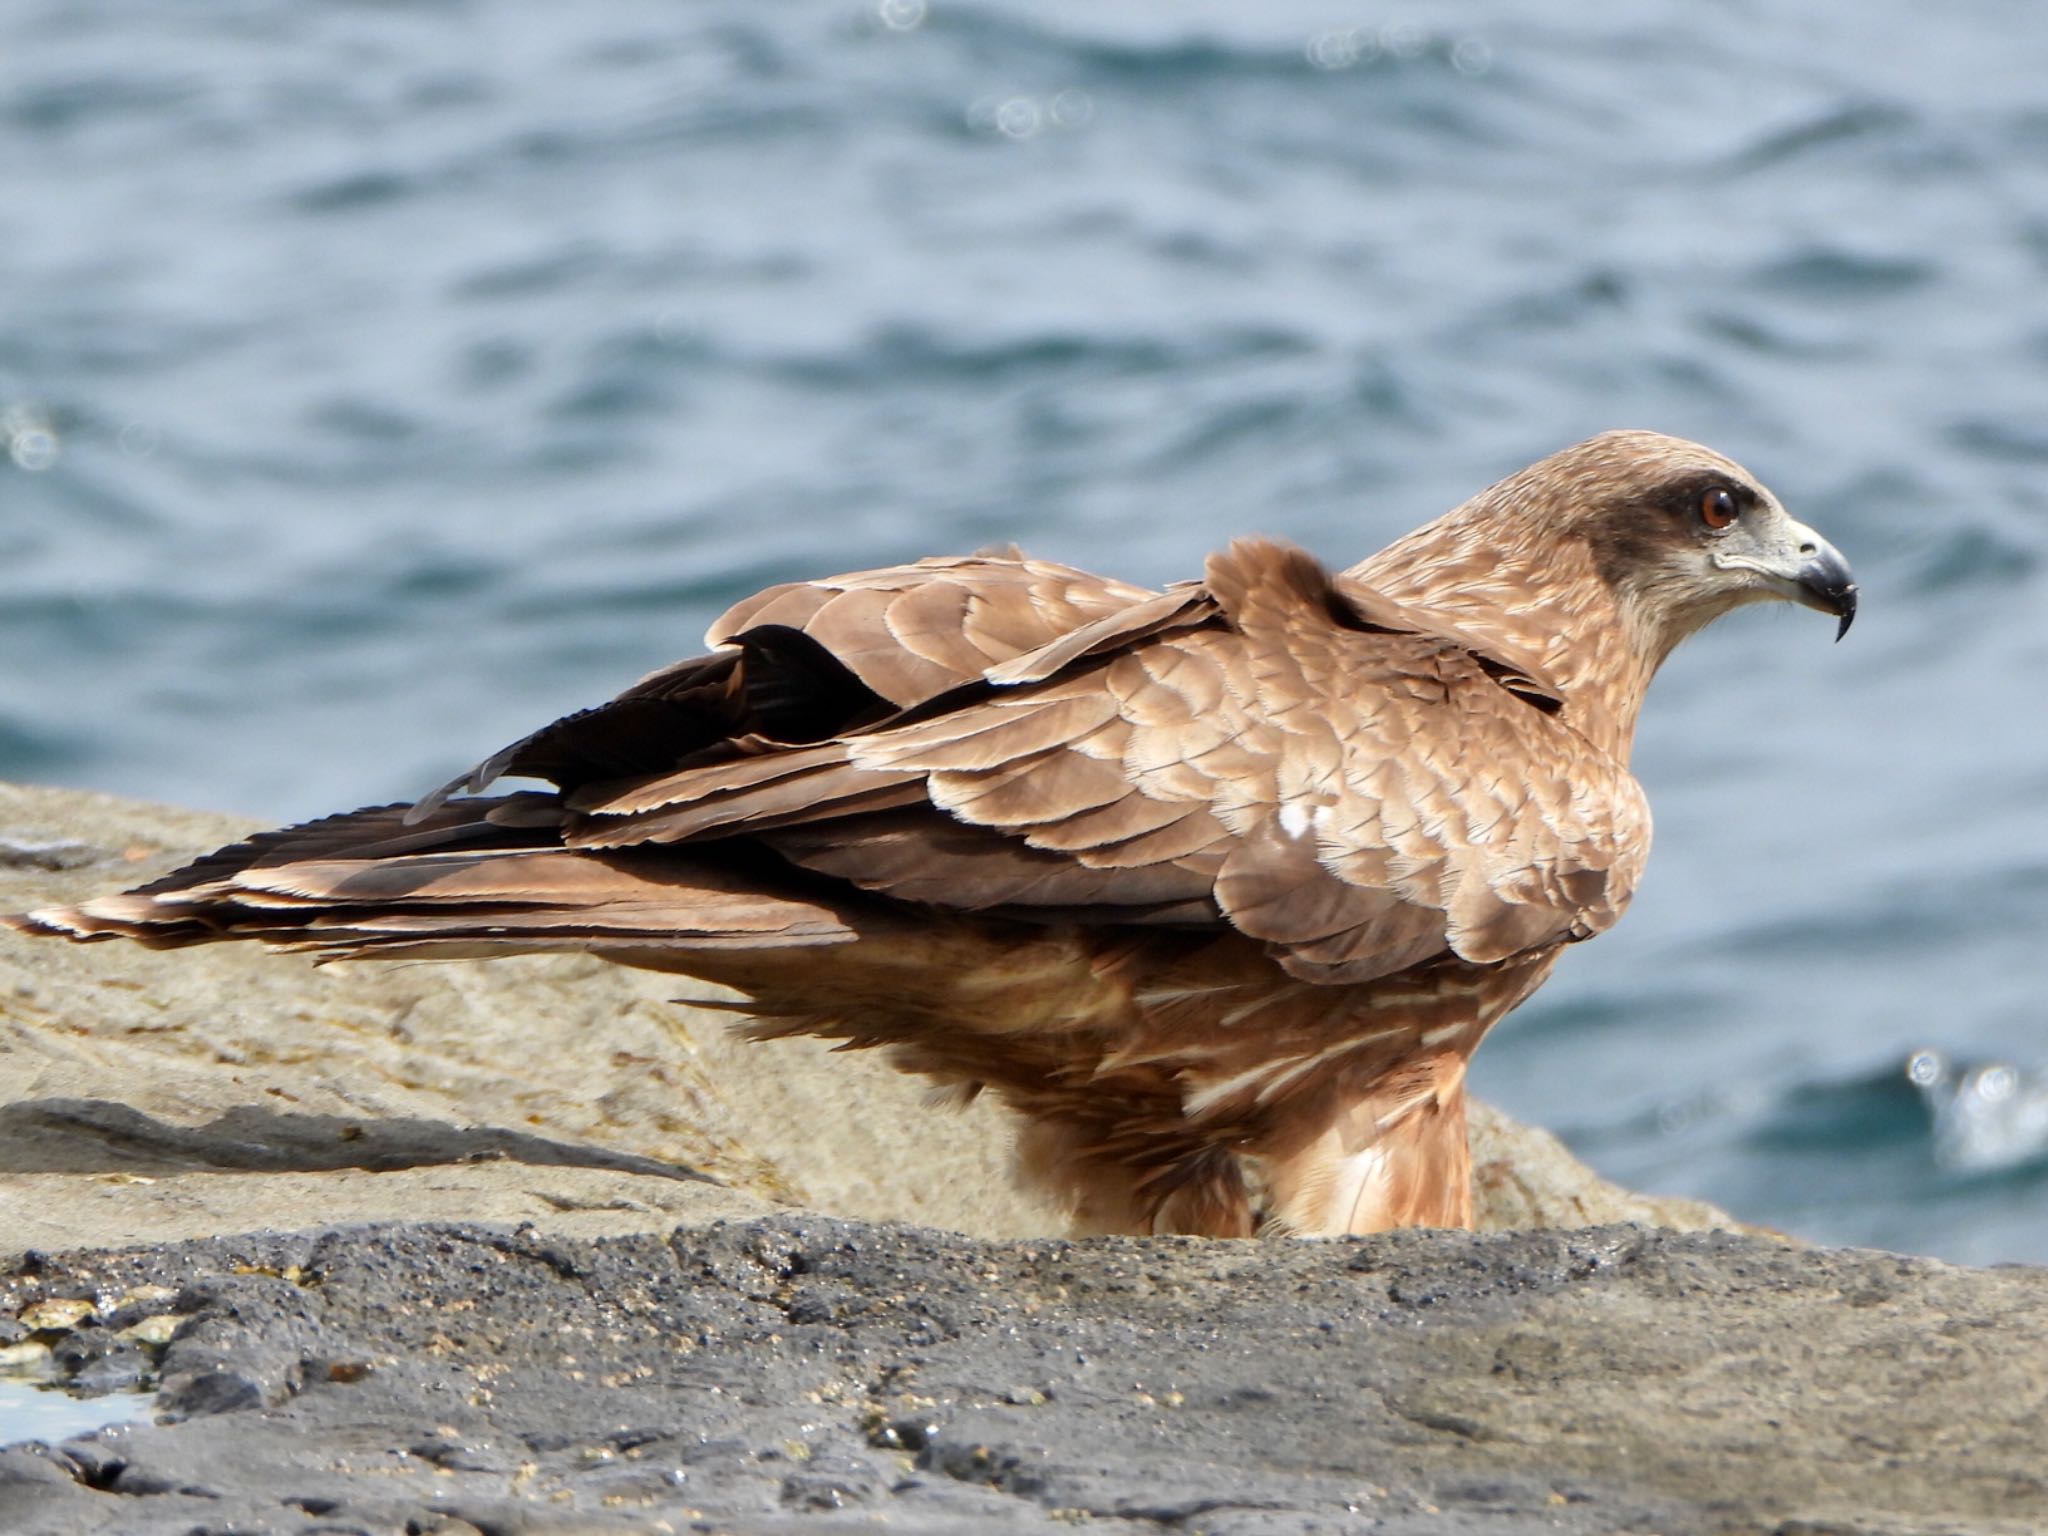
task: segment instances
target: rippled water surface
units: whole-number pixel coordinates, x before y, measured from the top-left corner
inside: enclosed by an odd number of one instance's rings
[[[1637,750],[1660,824],[1647,887],[1617,934],[1584,948],[1478,1058],[1481,1091],[1550,1126],[1622,1181],[1701,1195],[1802,1234],[1970,1257],[2048,1259],[2048,1150],[1975,1166],[1943,1159],[1907,1059],[2048,1064],[2048,510],[2048,26],[2010,2],[1551,6],[912,0],[561,6],[23,0],[0,11],[0,750],[0,772],[284,818],[415,793],[527,728],[688,650],[727,599],[768,580],[1004,541],[1149,581],[1182,576],[1232,532],[1280,531],[1345,564],[1516,466],[1599,428],[1641,424],[1704,439],[1748,463],[1858,564],[1864,614],[1841,648],[1812,613],[1747,612],[1693,643],[1658,681]]]

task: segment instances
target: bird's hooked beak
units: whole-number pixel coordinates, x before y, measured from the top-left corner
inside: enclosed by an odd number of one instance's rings
[[[1796,580],[1795,601],[1838,617],[1837,643],[1847,634],[1857,612],[1859,589],[1846,559],[1833,546],[1813,535],[1816,547],[1814,552],[1802,566]]]
[[[1750,572],[1768,592],[1839,618],[1837,642],[1847,633],[1856,615],[1859,589],[1849,565],[1840,552],[1814,530],[1780,512],[1760,530],[1745,530],[1746,537],[1714,552],[1711,560],[1718,569]]]

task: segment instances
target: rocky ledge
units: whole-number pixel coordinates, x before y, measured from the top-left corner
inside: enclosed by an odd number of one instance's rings
[[[732,1042],[719,1015],[672,1004],[677,982],[573,960],[321,969],[228,946],[163,956],[124,945],[77,947],[0,937],[0,1368],[45,1369],[84,1389],[157,1388],[136,1422],[79,1438],[0,1449],[0,1531],[25,1532],[778,1531],[821,1524],[955,1532],[1063,1525],[1196,1531],[2034,1532],[2048,1527],[2048,1271],[1973,1272],[1874,1253],[1820,1253],[1742,1231],[1709,1207],[1633,1195],[1596,1179],[1546,1135],[1485,1114],[1474,1137],[1484,1230],[1322,1243],[1070,1242],[1005,1180],[1008,1129],[995,1109],[935,1116],[915,1085],[860,1057]],[[0,786],[0,906],[21,907],[130,883],[245,830],[243,824],[98,797]]]
[[[176,1322],[159,1355],[161,1422],[0,1452],[0,1528],[10,1532],[570,1533],[870,1529],[963,1533],[1080,1524],[1097,1531],[1482,1533],[1767,1531],[1783,1536],[2040,1531],[2048,1517],[2041,1451],[2048,1414],[2048,1285],[2037,1271],[1977,1273],[1873,1253],[1817,1253],[1732,1234],[1682,1235],[1636,1227],[1256,1244],[1187,1240],[993,1241],[805,1215],[778,1216],[591,1241],[473,1226],[405,1225],[204,1241],[28,1263],[0,1288],[0,1314],[59,1321],[59,1299],[143,1296]],[[113,1331],[119,1312],[58,1341],[87,1366],[138,1347]]]

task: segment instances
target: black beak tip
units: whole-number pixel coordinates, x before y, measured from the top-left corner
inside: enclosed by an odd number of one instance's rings
[[[1858,603],[1858,587],[1853,582],[1834,594],[1839,616],[1836,644],[1846,636],[1856,615]]]

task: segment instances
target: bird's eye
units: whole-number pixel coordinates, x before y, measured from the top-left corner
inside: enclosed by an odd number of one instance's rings
[[[1700,520],[1708,529],[1719,532],[1730,527],[1737,519],[1738,509],[1734,496],[1727,488],[1717,486],[1704,492],[1699,505]]]

